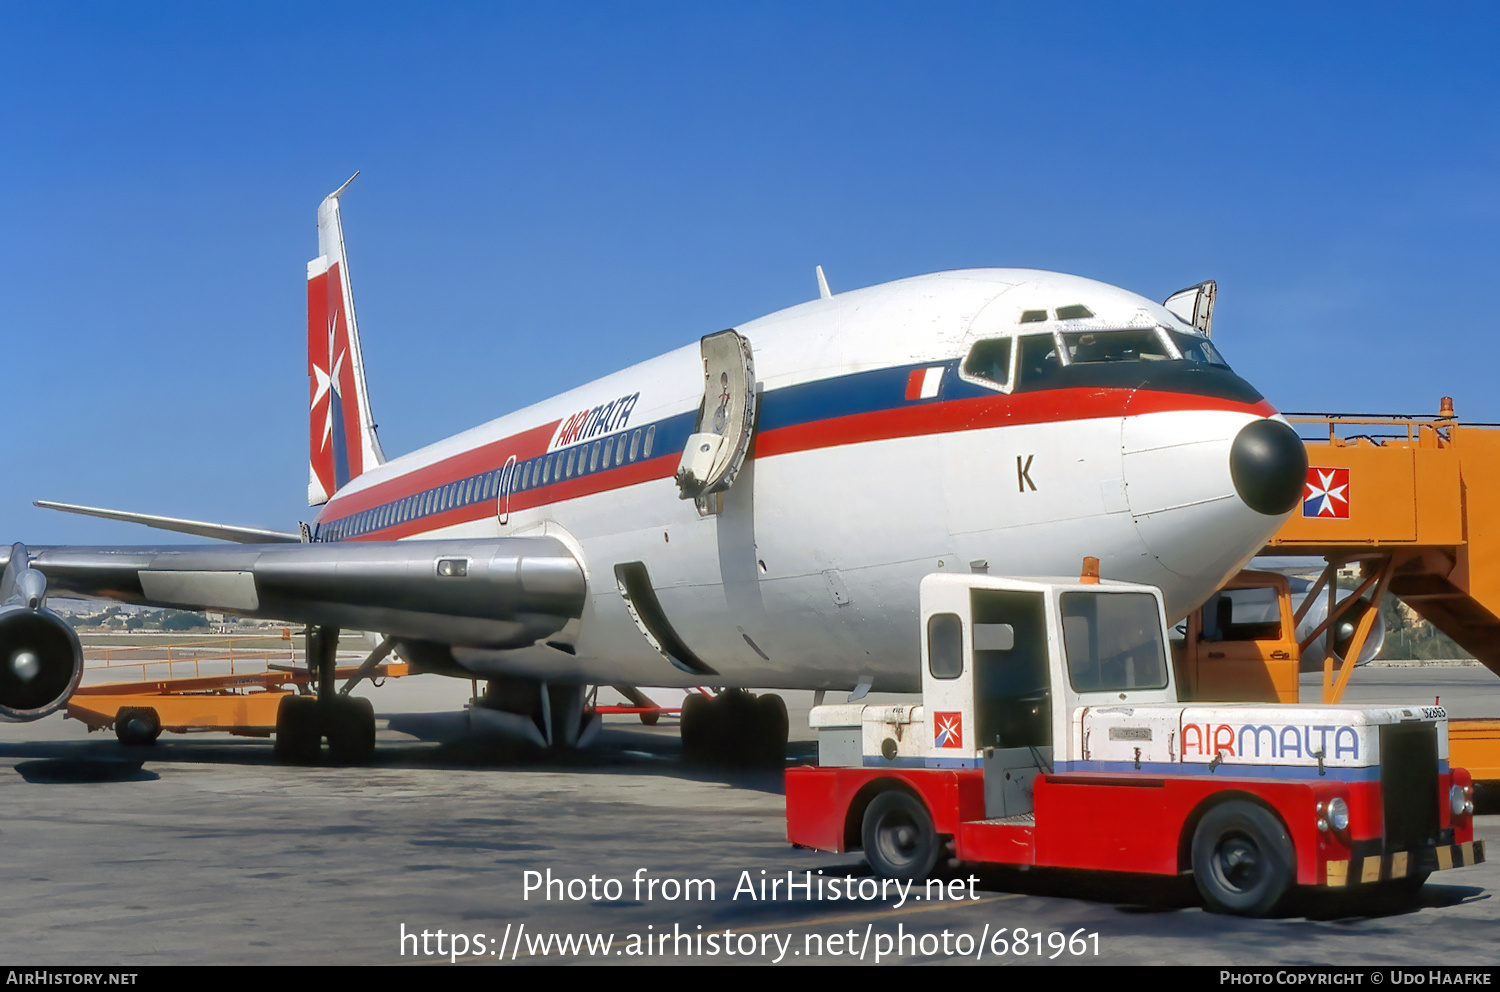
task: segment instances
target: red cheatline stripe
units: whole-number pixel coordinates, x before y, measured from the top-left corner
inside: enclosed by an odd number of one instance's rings
[[[433,488],[499,468],[514,454],[519,462],[544,454],[559,422],[554,422],[469,450],[347,496],[341,496],[326,505],[324,514],[337,507],[338,519],[426,491]]]
[[[669,477],[675,472],[679,456],[676,452],[669,455],[629,464],[590,475],[567,479],[512,495],[509,507],[511,513],[539,506]],[[393,540],[495,516],[498,509],[498,497],[445,511],[359,535],[354,540]]]
[[[755,452],[758,457],[894,438],[979,429],[1177,411],[1228,411],[1270,416],[1276,412],[1266,400],[1253,405],[1225,399],[1178,393],[1080,387],[958,400],[912,407],[901,407],[801,424],[766,432],[757,436]]]
[[[1265,400],[1252,404],[1206,396],[1167,392],[1083,387],[940,402],[839,417],[759,433],[754,440],[754,456],[760,458],[809,450],[889,439],[990,428],[1169,412],[1228,411],[1272,417],[1276,410]],[[350,514],[501,466],[520,437],[546,435],[533,453],[516,455],[521,460],[543,453],[557,422],[472,451],[336,503],[341,515]],[[531,489],[511,497],[512,512],[672,476],[679,454],[671,454]],[[488,500],[366,534],[361,539],[387,540],[488,517],[495,513],[496,501]]]

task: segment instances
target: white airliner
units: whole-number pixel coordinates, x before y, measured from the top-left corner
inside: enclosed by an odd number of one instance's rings
[[[36,589],[309,623],[311,662],[330,671],[339,629],[380,631],[388,647],[421,670],[491,680],[487,704],[534,739],[566,745],[587,740],[598,721],[583,709],[584,687],[597,684],[913,691],[919,687],[917,593],[921,576],[940,571],[1070,575],[1092,554],[1106,577],[1159,585],[1174,620],[1198,605],[1266,543],[1303,494],[1305,447],[1268,402],[1226,365],[1207,335],[1213,284],[1191,287],[1162,304],[1085,278],[1033,270],[988,268],[938,273],[832,295],[819,269],[820,298],[746,323],[399,458],[384,458],[370,413],[339,214],[344,185],[319,206],[319,257],[309,264],[310,504],[320,508],[299,535],[51,504],[240,543],[168,548],[48,548],[0,552],[0,716],[30,720],[60,708],[82,671],[76,638],[46,610]],[[282,753],[305,756],[325,735],[336,751],[358,757],[373,744],[373,716],[323,678],[320,703],[300,699],[281,715]],[[684,714],[684,742],[731,741],[774,751],[786,737],[780,699],[729,692]]]

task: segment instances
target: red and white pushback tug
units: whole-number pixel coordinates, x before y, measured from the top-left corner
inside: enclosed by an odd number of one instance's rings
[[[1415,892],[1431,871],[1483,861],[1482,841],[1474,841],[1472,787],[1468,772],[1447,765],[1447,716],[1441,706],[1310,706],[1178,703],[1160,593],[1155,587],[1099,580],[1091,558],[1081,580],[1012,579],[982,575],[929,574],[920,587],[924,705],[821,705],[810,712],[819,740],[819,766],[790,769],[786,776],[788,839],[803,847],[840,852],[862,848],[877,875],[921,880],[944,858],[953,861],[1174,874],[1191,871],[1206,903],[1218,912],[1268,914],[1294,885],[1342,887],[1381,882],[1381,889]]]

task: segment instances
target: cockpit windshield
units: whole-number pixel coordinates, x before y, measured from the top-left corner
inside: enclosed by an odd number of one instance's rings
[[[1113,330],[1095,330],[1064,332],[1062,336],[1070,364],[1082,364],[1099,362],[1154,361],[1170,360],[1174,358],[1160,333],[1154,328],[1129,328]]]
[[[1173,330],[1169,332],[1184,360],[1191,362],[1227,367],[1227,363],[1208,338]]]
[[[1171,369],[1193,375],[1190,366],[1213,366],[1228,373],[1228,365],[1208,338],[1159,326],[1041,331],[979,340],[972,345],[960,368],[965,380],[994,389],[1023,391],[1065,384],[1116,382],[1120,377],[1157,376]],[[1165,363],[1162,369],[1149,372],[1125,367],[1141,363]],[[1066,371],[1076,365],[1078,372]]]
[[[1010,373],[1011,337],[981,340],[973,346],[963,365],[963,372],[967,375],[985,380],[1003,387],[1009,383]]]

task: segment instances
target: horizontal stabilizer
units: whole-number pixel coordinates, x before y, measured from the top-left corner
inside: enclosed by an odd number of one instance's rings
[[[40,507],[78,514],[142,524],[154,528],[243,544],[299,543],[301,538],[299,534],[189,520],[169,517],[37,500],[33,505]]]

